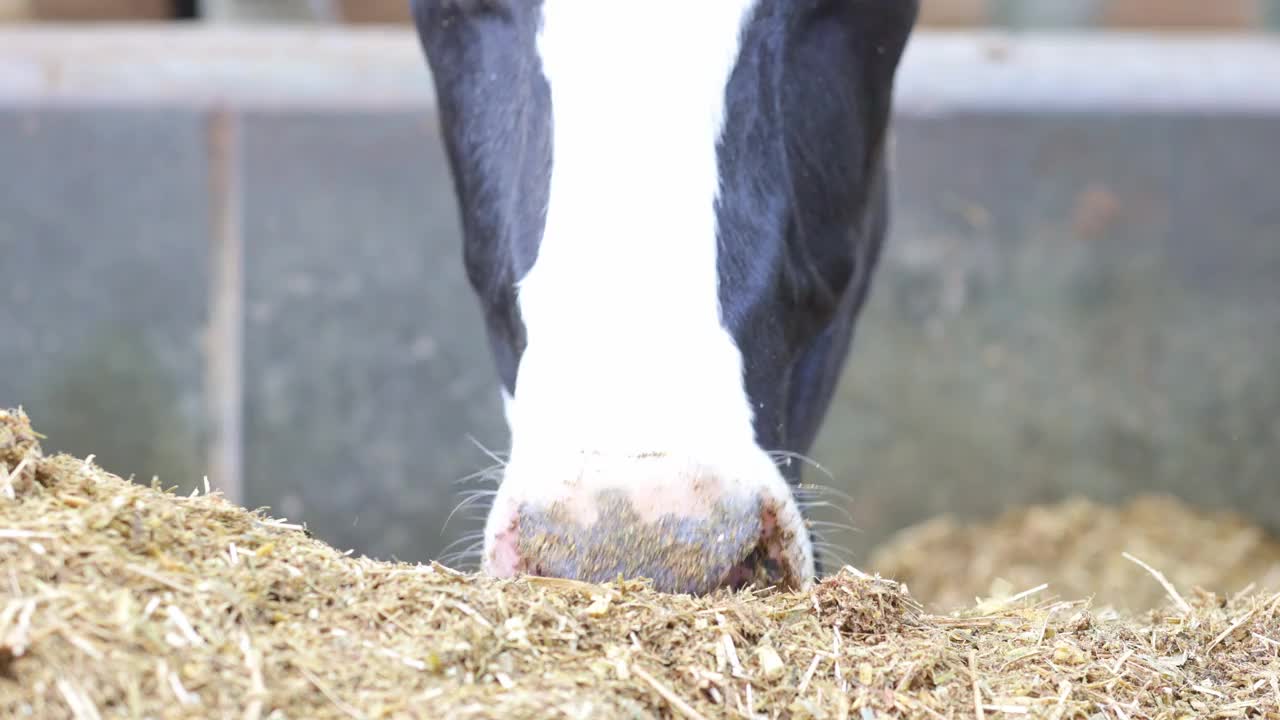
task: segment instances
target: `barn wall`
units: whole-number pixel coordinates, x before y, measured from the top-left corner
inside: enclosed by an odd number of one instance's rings
[[[233,33],[124,28],[106,33],[57,29],[0,35],[0,406],[24,404],[55,449],[90,455],[120,474],[190,489],[205,475],[250,506],[267,505],[341,546],[383,557],[426,560],[476,524],[443,520],[458,499],[455,480],[491,462],[478,446],[500,449],[505,441],[492,368],[461,268],[457,220],[433,116],[429,77],[408,32],[277,29]],[[1280,46],[1262,39],[1023,36],[923,33],[909,50],[900,85],[894,145],[894,232],[817,457],[853,501],[848,508],[861,532],[835,538],[858,554],[896,528],[942,510],[980,518],[1017,503],[1081,493],[1112,501],[1143,490],[1166,490],[1207,506],[1236,508],[1280,531],[1280,208],[1274,198],[1280,182],[1280,86],[1261,82],[1258,67],[1280,67]]]

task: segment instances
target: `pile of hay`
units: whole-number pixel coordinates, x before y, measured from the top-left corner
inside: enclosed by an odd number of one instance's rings
[[[783,717],[788,718],[1145,718],[1280,717],[1280,596],[1192,594],[1144,617],[1130,619],[1094,611],[1086,602],[1047,602],[1029,596],[942,617],[925,613],[898,585],[848,568],[806,593],[720,594],[702,598],[659,595],[634,581],[597,585],[545,580],[496,581],[455,573],[443,567],[386,563],[350,557],[290,526],[208,495],[181,497],[127,482],[75,457],[43,457],[24,414],[0,413],[0,716],[21,718],[178,717],[243,718]]]
[[[1124,557],[1125,551],[1162,570],[1176,587],[1202,587],[1223,594],[1234,594],[1254,585],[1254,592],[1280,591],[1280,542],[1235,513],[1199,511],[1170,496],[1142,495],[1116,507],[1078,498],[1057,504],[1010,509],[990,523],[965,524],[950,516],[934,518],[897,534],[870,556],[869,567],[908,586],[913,595],[931,609],[943,611],[969,606],[979,597],[999,597],[1046,582],[1057,596],[1093,598],[1094,603],[1133,613],[1147,610],[1165,602],[1168,596],[1143,568]]]

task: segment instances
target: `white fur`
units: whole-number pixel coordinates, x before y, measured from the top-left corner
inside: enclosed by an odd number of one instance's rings
[[[513,397],[504,386],[501,389],[501,395],[504,418],[510,430],[512,424]]]
[[[613,455],[672,450],[680,443],[699,451],[708,444],[738,446],[751,435],[751,410],[743,390],[740,353],[720,323],[717,290],[715,197],[719,186],[715,145],[721,130],[724,88],[737,55],[738,34],[750,1],[617,3],[547,0],[538,48],[551,91],[553,114],[553,155],[547,223],[536,263],[519,285],[519,303],[529,337],[517,379],[513,455],[528,446],[541,450],[591,450]]]
[[[752,409],[744,388],[742,358],[729,332],[721,325],[717,285],[717,221],[714,203],[719,187],[716,146],[723,124],[725,87],[738,55],[739,34],[755,0],[654,0],[622,3],[599,0],[545,0],[538,49],[553,101],[553,156],[545,231],[536,263],[518,285],[520,309],[529,339],[519,367],[514,399],[503,397],[512,436],[511,456],[486,535],[487,545],[518,502],[558,500],[581,477],[583,462],[625,463],[640,454],[659,453],[718,468],[728,489],[767,494],[794,511],[787,485],[768,456],[755,444]],[[811,570],[811,553],[806,540],[802,555]]]

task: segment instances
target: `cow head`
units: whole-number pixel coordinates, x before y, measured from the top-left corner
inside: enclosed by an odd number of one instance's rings
[[[828,407],[885,236],[887,205],[885,150],[894,76],[918,10],[916,0],[415,0],[415,23],[435,85],[439,117],[463,224],[466,271],[482,306],[511,430],[511,452],[485,525],[481,567],[491,575],[538,574],[598,581],[623,575],[648,577],[662,590],[698,593],[755,580],[801,588],[816,576],[813,541],[794,491],[801,471],[789,458],[808,452]]]

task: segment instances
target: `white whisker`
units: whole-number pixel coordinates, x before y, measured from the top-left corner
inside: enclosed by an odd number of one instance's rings
[[[833,496],[851,505],[855,503],[853,496],[833,486],[826,485],[806,484],[802,484],[793,489],[797,495],[808,496]]]
[[[471,482],[496,483],[500,481],[506,466],[499,464],[494,464],[463,477],[453,481],[453,484],[458,485],[466,484]]]
[[[483,490],[477,490],[470,493],[460,502],[454,508],[447,517],[441,528],[441,534],[445,531],[454,515],[459,511],[469,506],[473,505],[478,501],[483,501],[486,499],[490,499],[496,495],[497,491]]]
[[[452,568],[462,570],[466,569],[463,565],[475,563],[472,570],[478,571],[482,555],[482,541],[475,541],[458,551],[442,554],[436,559],[440,563]]]
[[[505,467],[507,462],[500,454],[487,448],[476,438],[468,433],[467,437],[469,441],[498,465]]]
[[[473,546],[478,543],[482,543],[484,535],[482,530],[476,532],[468,533],[461,536],[442,549],[442,553],[447,554],[456,547],[469,543]]]
[[[856,533],[861,532],[858,528],[852,525],[844,523],[825,521],[810,520],[806,523],[812,528],[824,530],[847,531],[847,532]]]
[[[831,472],[815,460],[798,452],[780,450],[768,452],[777,465],[784,461],[797,460],[812,467],[830,479],[834,481],[834,477]]]
[[[826,501],[801,501],[797,503],[803,512],[807,513],[813,510],[823,508],[829,508],[837,512],[851,523],[853,522],[853,516],[846,508]]]
[[[846,548],[825,542],[814,542],[813,545],[815,551],[823,561],[830,559],[836,560],[839,566],[848,565],[852,564],[850,551]]]

